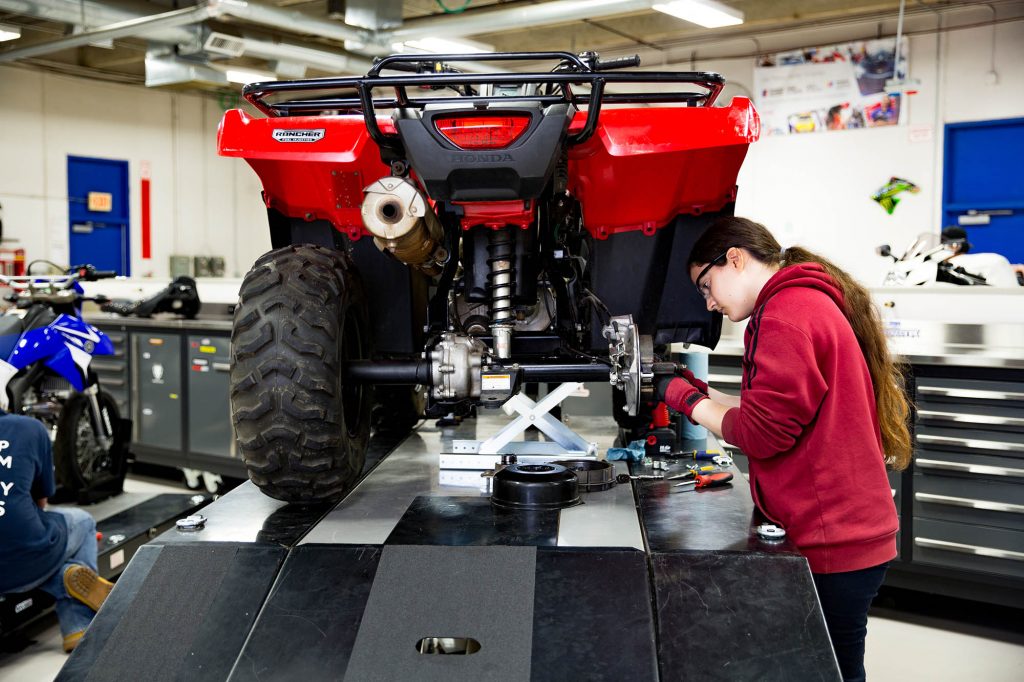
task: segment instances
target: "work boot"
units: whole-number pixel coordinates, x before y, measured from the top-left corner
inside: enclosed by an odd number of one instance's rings
[[[70,596],[87,605],[94,611],[98,611],[113,587],[112,583],[104,579],[91,569],[85,566],[76,564],[69,567],[65,570],[63,578],[65,589]]]
[[[64,636],[63,639],[63,649],[65,653],[71,653],[76,647],[85,633],[85,631],[83,630]]]

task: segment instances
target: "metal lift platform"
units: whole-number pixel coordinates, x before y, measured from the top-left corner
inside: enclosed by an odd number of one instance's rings
[[[761,523],[739,470],[732,487],[673,493],[670,482],[639,480],[583,495],[583,504],[559,511],[507,512],[491,507],[484,478],[443,476],[438,453],[451,452],[453,440],[482,439],[498,431],[503,421],[484,415],[452,428],[420,427],[398,443],[371,441],[376,452],[356,489],[334,506],[285,505],[246,483],[205,508],[206,526],[198,531],[169,530],[139,550],[83,640],[60,673],[57,680],[447,680],[839,680],[839,675],[806,561],[786,541],[762,541],[754,529]],[[604,453],[617,431],[611,418],[581,418],[576,430]]]

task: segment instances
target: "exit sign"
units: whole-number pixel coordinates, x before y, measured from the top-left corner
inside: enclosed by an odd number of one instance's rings
[[[113,197],[111,193],[103,192],[89,192],[87,198],[88,210],[94,212],[112,212]]]

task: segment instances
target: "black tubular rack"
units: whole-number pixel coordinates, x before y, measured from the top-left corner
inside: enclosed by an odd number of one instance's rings
[[[709,72],[615,71],[611,70],[640,64],[636,57],[602,61],[565,52],[525,52],[521,53],[451,54],[411,54],[390,56],[377,61],[365,77],[335,77],[254,83],[244,86],[243,95],[257,109],[271,117],[314,115],[332,112],[363,115],[369,135],[380,147],[394,147],[396,142],[380,130],[376,118],[377,109],[422,108],[429,104],[512,102],[569,103],[577,106],[588,105],[587,119],[583,129],[570,138],[570,144],[578,144],[589,138],[596,128],[602,104],[682,103],[688,106],[712,106],[726,82],[720,74]],[[550,72],[497,72],[461,73],[448,68],[446,62],[480,62],[503,61],[554,61],[558,65]],[[533,84],[548,85],[545,94],[506,96],[480,96],[471,94],[470,86],[475,84],[516,85]],[[612,84],[686,84],[701,87],[703,91],[605,93],[605,85]],[[463,87],[467,94],[451,97],[417,97],[409,95],[408,88],[428,89],[455,88]],[[284,93],[300,93],[312,91],[335,91],[329,95],[308,99],[298,98],[269,103],[267,97]],[[393,76],[380,76],[382,70],[418,71],[430,64],[435,71]],[[373,91],[380,88],[394,89],[394,97],[374,98]],[[590,85],[590,93],[574,94],[571,85]]]

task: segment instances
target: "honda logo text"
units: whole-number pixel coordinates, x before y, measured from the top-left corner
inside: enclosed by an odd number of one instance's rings
[[[514,160],[511,154],[505,153],[464,153],[460,154],[455,154],[451,155],[451,161],[457,163],[501,162],[511,162]]]

